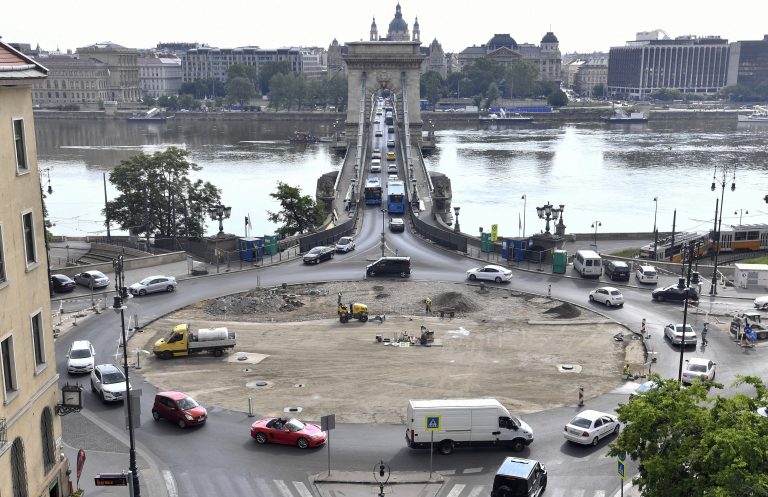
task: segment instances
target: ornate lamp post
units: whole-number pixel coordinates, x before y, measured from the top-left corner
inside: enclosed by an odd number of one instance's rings
[[[743,214],[745,214],[749,215],[749,211],[745,209],[739,209],[733,213],[735,214],[733,215],[739,214],[739,226],[743,225],[742,224],[742,218]]]
[[[460,207],[458,206],[454,206],[453,209],[454,209],[455,217],[454,232],[458,232],[460,231],[459,220]]]
[[[597,235],[598,227],[600,227],[602,223],[598,220],[596,220],[592,223],[591,227],[595,229],[594,236],[594,243],[595,251],[597,251]]]
[[[541,207],[536,207],[537,214],[540,219],[546,219],[546,225],[545,234],[551,236],[550,229],[550,220],[558,221],[557,220],[562,210],[562,209],[553,207],[553,205],[548,202],[547,204]]]
[[[722,218],[724,194],[729,169],[732,169],[732,176],[731,191],[735,191],[735,166],[721,166],[721,179],[718,181],[717,174],[717,166],[713,175],[713,181],[711,185],[711,191],[716,191],[717,183],[719,182],[721,187],[721,195],[720,199],[716,199],[715,222],[714,236],[715,244],[715,252],[713,273],[711,282],[710,295],[717,295],[717,276],[718,260],[721,242],[720,231],[722,223]],[[719,220],[718,217],[718,207],[719,209]]]
[[[223,227],[223,219],[227,219],[230,218],[232,208],[230,207],[219,204],[219,205],[209,208],[208,213],[212,220],[219,220],[219,231],[216,236],[221,238],[224,234]]]

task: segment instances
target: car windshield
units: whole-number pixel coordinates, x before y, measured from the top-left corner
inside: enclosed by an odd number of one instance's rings
[[[311,255],[318,254],[322,251],[322,248],[320,247],[316,247],[312,249],[307,253]]]
[[[346,245],[350,243],[351,242],[351,238],[349,237],[343,237],[339,240],[338,244],[341,245]]]
[[[302,430],[306,426],[300,421],[295,419],[291,419],[284,425],[292,432],[297,432]]]
[[[692,372],[696,372],[703,373],[707,371],[706,365],[702,364],[689,364],[688,370]]]
[[[685,334],[692,334],[694,333],[692,328],[690,325],[686,325],[685,328]],[[675,329],[677,333],[681,333],[682,335],[683,329],[682,325],[676,325]]]
[[[178,401],[178,405],[181,410],[187,410],[192,409],[198,406],[199,405],[195,400],[190,397],[185,398]]]
[[[645,271],[644,274],[645,276],[650,277],[655,277],[656,275],[657,274],[653,271]]]
[[[610,294],[613,296],[621,296],[621,294],[618,290],[615,290],[610,292]]]
[[[96,271],[94,271],[90,273],[93,278],[106,278],[106,277],[103,273]]]
[[[124,375],[119,371],[114,371],[112,372],[104,373],[102,377],[102,383],[107,384],[112,384],[126,381]]]
[[[591,426],[592,422],[591,420],[585,418],[579,417],[575,417],[569,424],[582,428],[588,428]]]
[[[150,283],[154,278],[149,277],[140,281],[139,284],[145,286],[150,284]]]
[[[91,356],[90,350],[88,349],[73,349],[70,354],[70,358],[75,359],[87,358]]]

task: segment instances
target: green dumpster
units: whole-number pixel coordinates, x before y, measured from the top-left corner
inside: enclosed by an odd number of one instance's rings
[[[553,254],[553,262],[552,273],[564,274],[566,272],[567,262],[568,255],[566,250],[555,250]]]

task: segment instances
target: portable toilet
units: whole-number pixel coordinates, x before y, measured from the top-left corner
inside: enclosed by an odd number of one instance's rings
[[[522,261],[526,259],[527,252],[529,245],[529,240],[524,239],[522,240],[513,240],[514,253],[513,254],[513,259],[518,262]]]
[[[491,234],[485,232],[481,234],[481,251],[487,253],[494,252],[494,244],[491,240]]]
[[[238,248],[241,260],[249,262],[261,260],[263,256],[263,239],[254,237],[243,237],[238,239]]]
[[[514,253],[514,240],[505,237],[502,241],[502,258],[509,260],[511,259]]]
[[[566,272],[568,254],[566,250],[555,250],[553,254],[553,260],[552,273],[563,274]]]

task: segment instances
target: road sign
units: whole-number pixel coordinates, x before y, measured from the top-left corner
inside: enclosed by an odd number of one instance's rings
[[[497,241],[498,229],[498,224],[492,224],[491,227],[491,232],[490,239],[493,243]]]
[[[626,453],[621,452],[617,454],[617,457],[619,461],[624,462],[626,458]]]
[[[128,486],[128,474],[124,473],[100,473],[95,478],[95,486]]]
[[[625,481],[625,466],[623,462],[619,461],[617,461],[617,472],[621,479]]]
[[[321,416],[320,420],[321,422],[321,431],[328,431],[335,428],[335,414],[329,414],[331,415]]]
[[[441,426],[441,415],[432,415],[430,416],[425,416],[425,429],[428,431],[436,431],[440,430]]]

